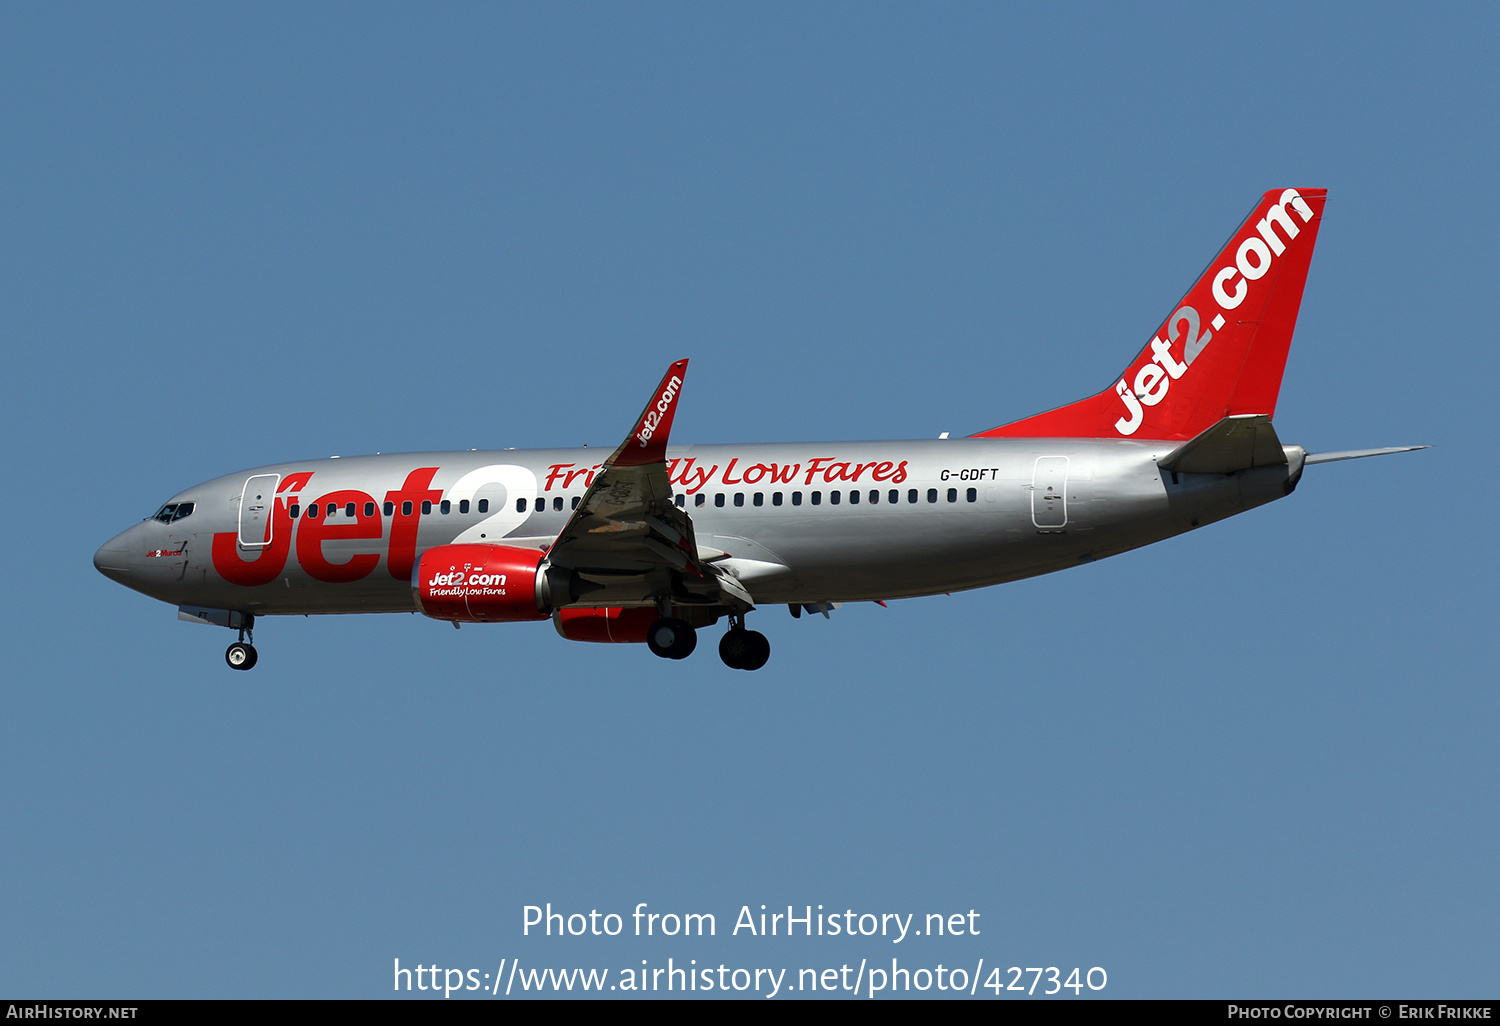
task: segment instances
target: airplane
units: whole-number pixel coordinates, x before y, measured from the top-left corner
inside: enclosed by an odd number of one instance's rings
[[[622,442],[601,462],[589,448],[418,453],[294,461],[230,474],[187,489],[97,550],[93,563],[106,577],[179,608],[179,619],[239,631],[224,658],[237,671],[255,666],[254,624],[265,616],[370,612],[417,612],[458,625],[551,620],[558,635],[577,642],[644,643],[655,656],[683,660],[695,650],[698,631],[727,619],[718,654],[731,669],[758,670],[770,657],[770,641],[745,620],[758,607],[785,603],[794,618],[858,602],[941,594],[1004,583],[1084,564],[1187,532],[1291,494],[1308,466],[1425,448],[1420,446],[1315,453],[1281,442],[1271,422],[1326,198],[1323,188],[1268,191],[1123,373],[1101,393],[960,439],[686,446],[668,444],[689,361],[673,362]]]

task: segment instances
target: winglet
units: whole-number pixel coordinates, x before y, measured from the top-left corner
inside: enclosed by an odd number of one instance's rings
[[[627,467],[663,462],[672,424],[688,361],[682,359],[671,364],[658,387],[629,434],[608,461],[609,465]]]

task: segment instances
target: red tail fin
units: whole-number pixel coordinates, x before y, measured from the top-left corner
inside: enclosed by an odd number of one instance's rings
[[[973,437],[1131,437],[1174,440],[1190,438],[1232,414],[1273,414],[1326,197],[1326,189],[1286,189],[1267,192],[1149,343],[1110,389],[1075,403],[980,433]]]

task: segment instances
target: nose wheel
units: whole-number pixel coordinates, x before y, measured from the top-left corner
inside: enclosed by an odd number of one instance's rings
[[[697,642],[696,631],[690,624],[675,618],[664,617],[655,621],[647,632],[647,643],[650,650],[659,657],[673,659],[684,659],[694,651]]]
[[[258,656],[255,648],[250,644],[243,642],[237,642],[230,645],[226,651],[225,656],[226,662],[232,669],[241,670],[249,670],[256,664]]]
[[[228,647],[225,654],[226,662],[231,669],[246,671],[256,666],[258,656],[253,644],[253,616],[246,616],[244,625],[239,628],[239,640]]]
[[[733,669],[756,670],[765,665],[770,656],[770,645],[768,639],[762,633],[744,628],[741,621],[733,626],[721,639],[719,646],[720,656],[725,665]]]

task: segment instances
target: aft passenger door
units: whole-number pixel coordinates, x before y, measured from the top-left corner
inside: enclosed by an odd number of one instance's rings
[[[273,519],[271,515],[280,474],[254,476],[247,479],[240,500],[238,531],[239,547],[246,549],[259,549],[268,547],[272,541]]]
[[[1065,528],[1068,521],[1066,491],[1069,458],[1065,456],[1045,456],[1037,458],[1034,469],[1031,503],[1033,524],[1039,529],[1051,531]]]

